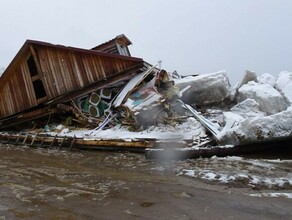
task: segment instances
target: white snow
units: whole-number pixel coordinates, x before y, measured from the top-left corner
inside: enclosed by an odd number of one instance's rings
[[[253,99],[247,98],[247,99],[239,103],[230,109],[230,111],[239,115],[243,118],[247,118],[251,119],[257,117],[262,117],[266,116],[266,113],[259,110],[259,104]],[[237,120],[237,122],[241,121],[243,120]]]
[[[275,193],[256,193],[248,194],[249,196],[256,197],[269,197],[278,198],[280,197],[285,198],[292,199],[292,193],[282,193],[279,192]]]
[[[229,127],[232,128],[233,126],[238,125],[242,120],[243,122],[244,118],[238,114],[236,114],[232,112],[223,112],[224,121],[226,126],[224,128],[229,124],[228,128]],[[231,125],[232,123],[232,127]]]
[[[154,139],[167,140],[172,139],[183,140],[193,140],[194,137],[202,137],[206,136],[206,132],[204,127],[194,118],[190,117],[183,123],[175,125],[177,126],[164,125],[152,126],[143,131],[135,132],[129,131],[127,127],[123,127],[119,125],[109,129],[96,131],[97,130],[85,130],[87,129],[79,130],[74,130],[70,131],[66,128],[59,134],[51,132],[50,134],[54,136],[55,135],[71,137],[84,138],[88,140],[111,139],[131,140],[144,139]]]
[[[277,86],[278,89],[280,90],[290,103],[291,105],[292,103],[292,73],[285,71],[284,71],[280,73],[276,82]]]
[[[183,99],[189,99],[192,103],[202,105],[206,104],[219,103],[230,95],[230,84],[229,80],[225,71],[218,71],[220,72],[206,74],[202,74],[198,76],[192,77],[192,76],[179,79],[175,79],[175,84],[180,90],[190,85],[192,87],[183,93]]]
[[[292,185],[292,174],[288,172],[282,172],[286,166],[290,166],[291,160],[285,161],[284,164],[279,164],[279,160],[270,160],[248,159],[247,158],[231,156],[227,157],[217,157],[215,156],[209,159],[197,159],[200,161],[191,163],[192,166],[182,167],[178,170],[178,175],[182,175],[194,178],[198,178],[207,181],[211,182],[215,182],[225,184],[236,184],[248,186],[253,187],[259,187],[267,189],[281,189],[290,188]]]
[[[251,81],[257,82],[257,77],[255,72],[248,70],[246,70],[244,76],[242,80],[239,84],[238,87],[239,88]]]
[[[279,187],[283,187],[285,183],[286,184],[291,186],[292,184],[292,177],[266,177],[257,175],[253,175],[242,173],[240,173],[234,174],[222,171],[214,170],[214,171],[202,169],[191,170],[189,169],[184,169],[177,175],[182,175],[194,178],[198,178],[210,181],[220,182],[225,184],[230,183],[236,181],[242,181],[244,180],[248,182],[248,185],[253,187],[256,186],[260,185],[264,186],[268,188]]]
[[[252,120],[247,119],[241,122],[240,125],[234,127],[221,136],[221,143],[235,144],[235,145],[243,142],[252,141],[272,139],[274,138],[291,136],[292,128],[292,109],[290,110],[284,111],[273,115],[251,119]]]
[[[202,179],[213,180],[216,178],[216,174],[212,172],[208,171],[207,170],[205,174],[204,172],[204,176],[203,174]]]
[[[259,105],[259,109],[264,112],[268,114],[273,114],[286,110],[288,106],[285,99],[284,98],[277,90],[270,85],[266,84],[260,84],[253,81],[251,81],[239,88],[238,93],[237,100],[238,98],[239,102],[243,101],[249,98],[255,100]]]
[[[264,74],[258,78],[258,83],[247,80],[253,78],[252,75],[243,81],[246,83],[239,88],[235,98],[240,102],[229,110],[234,114],[227,112],[223,113],[225,124],[227,125],[222,131],[220,141],[221,144],[237,144],[250,141],[264,140],[282,137],[287,137],[292,135],[292,107],[288,101],[292,102],[292,73],[286,72],[281,72],[277,79],[273,76],[267,73]]]
[[[268,73],[265,73],[263,74],[257,78],[259,83],[263,84],[267,84],[273,86],[271,87],[275,87],[276,83],[276,79],[277,81],[276,77]]]

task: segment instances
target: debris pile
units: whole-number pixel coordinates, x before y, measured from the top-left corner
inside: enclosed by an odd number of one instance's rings
[[[292,73],[282,71],[277,78],[266,73],[258,77],[255,72],[246,71],[241,82],[231,89],[227,73],[223,71],[212,73],[181,77],[176,71],[171,73],[151,65],[138,58],[133,58],[128,55],[120,54],[118,49],[114,51],[114,55],[107,51],[114,45],[117,49],[121,39],[126,40],[126,36],[119,36],[114,40],[101,45],[104,51],[73,49],[36,42],[28,42],[34,46],[29,47],[25,44],[23,48],[29,50],[28,53],[32,53],[28,67],[34,85],[29,92],[35,92],[31,102],[37,97],[36,103],[27,109],[26,106],[11,108],[1,107],[0,112],[4,117],[0,118],[0,128],[10,128],[31,134],[22,136],[24,142],[30,138],[32,144],[38,135],[48,135],[52,137],[71,137],[70,149],[75,142],[109,140],[129,142],[134,141],[150,141],[154,147],[165,148],[186,148],[194,151],[200,148],[212,148],[220,146],[217,151],[222,151],[222,146],[241,145],[282,138],[292,137],[292,109],[291,105],[292,97]],[[52,78],[58,76],[44,63],[38,63],[35,52],[48,49],[53,48],[61,54],[73,51],[85,57],[74,66],[60,67],[59,71],[67,77],[69,68],[77,75],[71,73],[72,85],[66,84],[52,87],[38,71],[48,67],[48,74],[52,74]],[[8,78],[12,68],[8,68],[3,77]],[[55,87],[60,95],[52,96],[49,100],[49,95],[53,95]],[[78,84],[80,88],[73,89],[73,83]],[[82,77],[81,69],[88,78]],[[51,60],[47,62],[55,62],[59,65],[59,61]],[[6,137],[8,133],[2,132],[1,135]],[[102,63],[106,58],[108,62]],[[0,100],[5,101],[6,96]],[[63,89],[68,85],[68,90]],[[25,110],[19,112],[21,108]]]

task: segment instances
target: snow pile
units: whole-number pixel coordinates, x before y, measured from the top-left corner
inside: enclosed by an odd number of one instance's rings
[[[273,86],[271,87],[275,87],[276,83],[276,79],[277,81],[276,77],[275,77],[272,75],[268,73],[265,73],[263,74],[257,78],[258,82],[262,84],[267,84]]]
[[[239,102],[229,110],[231,111],[223,113],[226,126],[221,133],[220,144],[238,144],[253,141],[267,140],[282,137],[292,136],[292,108],[290,104],[292,100],[292,73],[286,72],[281,72],[277,78],[267,73],[257,77],[258,83],[250,80],[256,77],[252,74],[246,75],[242,81],[243,86],[237,86],[237,91],[235,94],[235,99]]]
[[[282,193],[276,192],[278,193],[258,193],[248,194],[249,196],[256,197],[265,197],[280,198],[278,197],[292,199],[292,193]]]
[[[230,96],[230,84],[229,80],[225,71],[219,71],[219,72],[207,74],[203,74],[198,76],[192,77],[187,77],[180,79],[175,80],[175,85],[181,90],[188,86],[192,87],[186,91],[182,96],[182,100],[190,104],[202,105],[220,103],[225,99]]]
[[[292,180],[283,177],[281,178],[276,178],[262,177],[254,175],[249,175],[242,173],[234,174],[230,174],[217,171],[216,172],[211,170],[183,170],[177,175],[182,175],[194,178],[199,178],[205,180],[209,182],[218,182],[224,184],[231,184],[235,182],[243,182],[252,187],[255,187],[260,185],[261,187],[270,188],[282,188],[286,185],[292,186]]]
[[[287,100],[292,101],[292,73],[286,72],[281,72],[277,78],[267,73],[257,78],[255,73],[247,70],[244,77],[235,89],[233,101],[237,100],[237,103],[225,112],[220,111],[220,118],[213,112],[205,112],[208,119],[215,116],[218,124],[224,125],[224,127],[219,129],[219,144],[224,145],[236,145],[248,142],[266,140],[284,137],[292,136],[292,108]],[[152,126],[143,131],[133,132],[129,131],[127,127],[123,127],[120,125],[104,130],[88,130],[70,131],[60,127],[57,135],[98,140],[99,139],[124,139],[128,140],[147,139],[156,139],[167,140],[171,139],[182,140],[192,140],[199,139],[207,134],[205,129],[199,121],[194,118],[189,117],[185,123],[173,125],[164,125]],[[217,104],[230,97],[232,93],[226,72],[221,71],[216,73],[204,74],[197,76],[191,76],[183,78],[175,79],[175,84],[180,90],[189,87],[183,94],[182,99],[186,102],[198,105]],[[55,132],[50,135],[56,135]],[[182,115],[186,111],[182,111]]]
[[[251,81],[239,88],[238,93],[237,100],[242,101],[248,99],[248,98],[253,99],[259,104],[259,109],[264,112],[268,114],[273,114],[286,110],[288,106],[283,96],[274,88],[271,85],[267,84],[260,84],[253,81]]]
[[[221,142],[223,143],[234,144],[234,145],[246,142],[252,141],[265,140],[272,139],[280,137],[287,137],[292,135],[292,109],[272,115],[263,117],[257,117],[251,120],[247,119],[243,121],[237,126],[234,127],[225,133],[222,137]]]
[[[231,111],[232,112],[241,116],[244,118],[265,117],[267,113],[260,111],[260,107],[258,103],[253,99],[247,98],[247,99],[239,103],[230,109]]]
[[[291,189],[292,185],[292,176],[290,172],[283,172],[283,169],[291,164],[291,160],[287,161],[269,160],[260,160],[248,159],[240,157],[234,157],[236,156],[219,158],[215,156],[209,159],[199,159],[192,163],[184,163],[177,171],[177,175],[181,175],[193,178],[198,178],[205,181],[241,187],[248,187],[260,189]]]
[[[292,73],[285,71],[280,73],[276,82],[277,88],[280,90],[290,103],[291,105],[292,103]]]
[[[152,126],[143,131],[133,132],[128,130],[128,127],[123,127],[120,125],[115,126],[115,127],[104,130],[74,130],[70,131],[66,128],[58,134],[51,132],[50,135],[54,136],[54,135],[70,137],[85,138],[89,140],[110,139],[132,140],[143,139],[154,139],[167,140],[171,139],[180,140],[192,140],[197,137],[202,137],[206,136],[206,132],[204,127],[194,118],[190,117],[184,122],[180,124],[174,125],[176,126],[164,125]]]
[[[242,80],[240,84],[239,83],[239,87],[240,87],[246,84],[251,81],[257,82],[257,78],[256,73],[252,71],[246,70],[246,71]]]

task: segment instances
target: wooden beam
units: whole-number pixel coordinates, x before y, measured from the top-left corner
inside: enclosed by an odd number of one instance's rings
[[[139,71],[143,66],[144,68],[144,63],[140,63],[140,64],[118,73],[107,79],[100,81],[94,83],[86,87],[60,96],[56,98],[45,103],[45,104],[49,105],[50,104],[56,104],[70,101],[70,99],[73,99],[84,95],[93,92],[97,90],[114,84],[124,80],[128,80]]]
[[[0,129],[12,127],[19,124],[32,120],[50,115],[50,114],[54,114],[58,112],[58,109],[56,108],[44,107],[42,108],[41,108],[33,110],[23,113],[18,114],[11,117],[0,120]]]
[[[81,149],[100,149],[98,148],[106,149],[110,149],[114,148],[119,149],[137,149],[143,150],[146,148],[151,148],[155,146],[155,140],[151,139],[151,140],[144,139],[138,140],[127,141],[120,139],[112,139],[92,140],[88,140],[74,137],[71,141],[67,141],[68,137],[44,136],[32,134],[27,135],[15,134],[11,134],[10,137],[11,140],[19,140],[19,143],[25,139],[31,143],[34,139],[33,146],[39,147],[45,145],[52,147],[55,142],[56,146],[69,148],[74,146],[74,148]],[[0,142],[5,140],[8,137],[3,134],[0,134]]]

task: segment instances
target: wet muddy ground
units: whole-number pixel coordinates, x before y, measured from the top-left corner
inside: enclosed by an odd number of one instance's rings
[[[135,219],[139,218],[144,219],[292,219],[292,199],[287,198],[292,194],[292,160],[288,158],[284,160],[273,159],[251,159],[237,157],[215,158],[200,158],[195,160],[166,162],[150,161],[145,159],[143,154],[121,152],[81,151],[71,151],[60,149],[41,149],[7,145],[0,145],[0,219]],[[276,198],[254,196],[270,192],[285,193]]]

